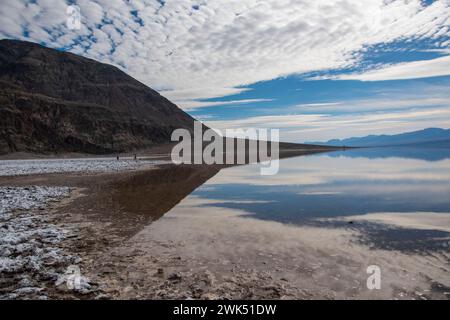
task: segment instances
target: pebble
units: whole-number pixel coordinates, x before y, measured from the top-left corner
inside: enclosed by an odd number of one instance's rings
[[[178,281],[182,279],[182,277],[180,273],[172,273],[166,278],[169,280],[174,281]]]

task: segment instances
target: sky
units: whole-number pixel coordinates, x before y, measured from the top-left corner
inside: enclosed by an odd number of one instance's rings
[[[116,66],[168,98],[184,110],[211,127],[223,130],[227,128],[279,128],[281,140],[294,142],[317,141],[373,134],[392,134],[432,127],[450,128],[450,0],[227,0],[94,0],[65,1],[61,0],[0,0],[0,38],[28,40],[63,51],[68,51]],[[80,29],[74,29],[67,24],[69,5],[78,5],[81,15]]]

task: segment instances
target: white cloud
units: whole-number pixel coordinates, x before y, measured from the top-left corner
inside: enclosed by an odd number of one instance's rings
[[[409,109],[417,107],[418,108],[429,108],[446,106],[450,106],[450,94],[447,95],[426,97],[415,95],[406,98],[391,97],[393,98],[379,98],[338,102],[334,103],[314,104],[303,104],[286,108],[286,110],[302,112],[329,112],[350,113],[373,112],[377,112],[389,110],[394,111],[394,110]]]
[[[450,55],[429,60],[416,61],[412,62],[402,63],[384,67],[380,69],[372,70],[363,73],[355,74],[347,74],[338,76],[335,78],[342,80],[350,80],[373,81],[394,80],[411,79],[433,77],[450,75]]]
[[[176,90],[166,90],[168,89],[159,90],[159,92],[169,99],[175,101],[184,101],[196,99],[205,99],[213,97],[220,97],[232,95],[235,95],[251,90],[247,88],[225,88],[203,87],[201,88],[195,88]]]
[[[66,2],[62,0],[43,0],[33,1],[1,0],[0,13],[2,20],[0,27],[0,37],[25,39],[24,32],[29,32],[28,40],[45,43],[52,47],[70,47],[71,51],[120,67],[142,82],[157,89],[165,89],[164,94],[176,101],[182,101],[215,97],[238,93],[246,90],[235,87],[292,74],[346,67],[356,64],[361,57],[355,53],[371,45],[406,39],[438,38],[449,34],[450,13],[448,0],[439,0],[425,7],[420,0],[400,1],[370,0],[268,0],[264,1],[254,0],[166,0],[163,5],[158,0],[131,1],[113,0],[77,1],[83,17],[83,25],[80,31],[69,31],[65,25]],[[416,76],[428,72],[422,68],[416,66]],[[389,72],[406,76],[407,72],[399,69]],[[441,46],[450,46],[448,42],[441,42]],[[448,73],[448,65],[440,71]]]
[[[216,106],[236,106],[245,104],[265,102],[274,101],[271,99],[243,99],[239,100],[217,101],[212,102],[200,101],[194,101],[190,100],[186,101],[177,101],[178,106],[184,110],[187,111],[191,111],[196,110],[200,108]]]

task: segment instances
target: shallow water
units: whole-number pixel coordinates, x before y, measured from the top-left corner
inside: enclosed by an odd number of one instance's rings
[[[373,244],[386,249],[417,250],[441,249],[448,250],[450,221],[450,151],[445,149],[384,148],[386,149],[363,149],[317,154],[281,160],[279,173],[273,176],[261,176],[257,164],[224,169],[189,195],[184,201],[195,200],[196,206],[204,208],[224,208],[241,213],[244,217],[297,225],[344,226],[364,229]],[[417,228],[418,223],[414,223],[416,217],[427,224]],[[413,222],[403,225],[405,215]],[[375,219],[371,219],[373,214],[380,214]],[[378,225],[369,222],[384,222]]]
[[[190,195],[201,198],[221,200],[213,205],[239,209],[251,213],[255,218],[275,220],[288,223],[296,223],[311,218],[356,215],[380,212],[450,212],[450,158],[431,161],[421,159],[401,158],[397,156],[385,157],[382,150],[378,150],[379,157],[368,156],[359,151],[351,151],[312,155],[281,160],[279,174],[272,176],[259,176],[258,164],[225,169]]]
[[[448,299],[450,290],[450,271],[448,267],[450,259],[450,160],[445,151],[400,149],[376,150],[360,150],[317,154],[281,160],[279,174],[272,176],[261,176],[258,164],[223,168],[205,166],[167,167],[163,174],[154,171],[155,177],[150,177],[150,173],[142,173],[144,178],[132,184],[146,191],[133,202],[157,204],[159,199],[167,204],[167,198],[171,200],[171,208],[154,219],[127,241],[122,250],[129,252],[138,248],[143,254],[133,266],[138,269],[151,269],[150,263],[155,255],[172,272],[179,272],[186,281],[173,289],[174,297],[190,295],[190,287],[204,271],[212,274],[219,281],[208,289],[216,295],[232,298],[249,298],[241,292],[250,292],[251,297],[270,298],[285,296],[293,298],[432,299]],[[378,290],[371,290],[366,284],[369,266],[379,266],[382,276],[382,287]],[[145,206],[129,211],[149,214],[156,210]],[[260,291],[273,286],[279,288],[276,294]],[[136,188],[126,194],[128,198],[137,196]],[[154,186],[157,180],[161,190],[156,190]]]

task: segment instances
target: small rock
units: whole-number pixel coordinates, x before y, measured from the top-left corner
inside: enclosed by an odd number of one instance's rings
[[[31,287],[23,287],[25,288],[20,288],[14,291],[14,293],[21,295],[23,294],[25,295],[30,294],[34,294],[38,293],[43,290],[43,288]]]
[[[33,287],[35,285],[33,281],[28,277],[24,277],[23,279],[19,281],[18,285],[23,288],[26,287]]]
[[[167,279],[173,281],[179,281],[183,278],[182,277],[180,273],[171,273],[168,277]]]

